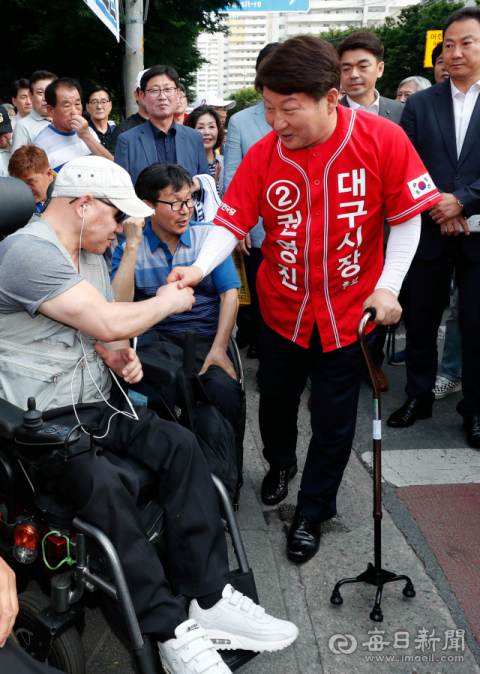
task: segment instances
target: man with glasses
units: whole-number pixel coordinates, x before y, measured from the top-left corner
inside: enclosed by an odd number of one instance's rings
[[[209,167],[201,133],[193,129],[178,124],[174,119],[179,100],[179,78],[177,72],[170,66],[157,65],[146,71],[142,77],[140,85],[140,98],[149,113],[149,121],[119,136],[115,152],[115,162],[127,170],[134,184],[143,169],[157,162],[180,165],[192,176],[199,174],[209,174]]]
[[[113,157],[101,143],[95,131],[89,126],[87,121],[82,115],[81,88],[76,80],[69,78],[61,78],[55,80],[48,85],[45,91],[48,112],[52,119],[52,124],[46,127],[36,138],[34,144],[44,150],[47,155],[50,167],[57,174],[64,164],[74,159],[90,155],[100,156],[113,161]]]
[[[143,231],[137,220],[131,224],[125,223],[126,242],[116,247],[112,260],[112,284],[117,302],[141,301],[154,296],[158,289],[166,285],[167,278],[174,266],[187,266],[194,263],[212,226],[190,221],[195,204],[191,198],[192,178],[182,166],[155,163],[141,172],[135,186],[136,195],[154,210]],[[227,353],[229,340],[234,326],[238,308],[237,290],[240,286],[233,260],[230,256],[195,287],[196,302],[190,311],[173,315],[154,326],[150,332],[156,333],[158,340],[155,344],[153,333],[147,336],[149,352],[157,353],[163,350],[178,353],[181,361],[184,332],[189,329],[197,330],[197,369],[209,397],[234,429],[238,451],[242,450],[243,435],[241,426],[242,418],[243,392],[236,379],[235,371]],[[174,390],[159,386],[164,400],[174,409]]]
[[[90,116],[89,125],[97,135],[101,143],[105,148],[109,149],[109,145],[115,124],[108,119],[112,109],[112,101],[108,90],[104,87],[97,85],[88,93],[86,108]]]

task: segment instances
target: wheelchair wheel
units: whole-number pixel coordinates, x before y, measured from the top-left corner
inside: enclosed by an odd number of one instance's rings
[[[58,669],[66,674],[85,674],[86,669],[84,652],[82,643],[76,628],[71,627],[54,640],[46,661],[49,665]],[[45,595],[32,592],[25,592],[18,597],[19,603],[19,611],[15,625],[14,630],[20,645],[27,653],[31,653],[35,616],[51,603]]]

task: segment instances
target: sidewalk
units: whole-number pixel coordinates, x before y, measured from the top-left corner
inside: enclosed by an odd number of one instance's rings
[[[457,624],[422,562],[412,549],[388,512],[384,510],[383,527],[384,568],[412,577],[418,595],[413,599],[405,599],[402,593],[403,583],[386,585],[382,605],[385,620],[374,624],[369,618],[375,595],[375,587],[360,585],[346,586],[342,591],[344,606],[334,608],[328,600],[336,580],[361,573],[373,557],[372,480],[367,468],[353,451],[339,494],[339,515],[326,524],[319,553],[307,564],[298,566],[288,561],[285,552],[285,531],[293,516],[301,470],[291,483],[290,494],[284,503],[272,508],[262,505],[259,496],[260,486],[266,467],[261,452],[262,445],[257,424],[258,395],[254,379],[257,362],[245,360],[248,399],[248,424],[245,445],[246,484],[243,490],[239,518],[251,564],[255,572],[260,601],[270,611],[293,620],[300,628],[300,636],[293,648],[270,655],[261,655],[240,671],[258,674],[291,674],[346,674],[376,671],[392,674],[478,674],[480,670]],[[298,449],[300,468],[304,462],[310,435],[309,415],[305,394],[300,408]],[[366,386],[361,398],[372,399]]]
[[[332,589],[339,579],[360,574],[373,559],[372,481],[368,465],[368,454],[371,450],[371,391],[366,384],[362,388],[355,446],[339,494],[339,515],[325,525],[319,553],[307,564],[298,566],[288,561],[285,554],[286,530],[293,516],[301,472],[292,480],[289,497],[279,506],[270,508],[263,505],[259,497],[261,482],[266,471],[258,425],[258,395],[254,378],[258,362],[244,358],[247,393],[247,428],[245,440],[245,482],[242,492],[238,517],[250,563],[254,571],[261,604],[272,614],[295,621],[301,632],[294,646],[277,653],[260,655],[240,670],[240,674],[366,674],[374,671],[380,674],[480,674],[470,647],[480,662],[480,648],[464,612],[436,555],[435,539],[430,546],[420,527],[423,523],[418,510],[416,520],[408,508],[424,496],[410,492],[410,499],[402,498],[401,490],[426,489],[411,486],[406,477],[400,489],[385,482],[383,532],[384,567],[412,578],[418,596],[406,600],[402,595],[403,583],[386,585],[382,602],[384,622],[375,624],[369,619],[376,588],[360,585],[346,586],[342,591],[344,605],[334,608],[329,601]],[[391,464],[396,453],[395,473],[401,465],[410,465],[409,452],[438,451],[432,448],[456,448],[460,464],[477,459],[465,449],[465,441],[454,409],[455,400],[446,399],[436,408],[433,418],[404,431],[393,433],[384,427],[383,449]],[[83,637],[87,659],[87,674],[136,674],[129,653],[107,624],[98,608],[87,610],[86,628]],[[385,366],[391,388],[383,398],[383,420],[403,401],[404,368]],[[310,437],[310,420],[305,393],[300,407],[298,448],[299,464],[302,469]],[[432,538],[442,541],[445,537],[442,531],[430,525]],[[478,590],[478,575],[472,575],[469,591],[473,596],[473,583]],[[441,465],[435,453],[429,459],[432,467]],[[428,505],[423,511],[427,520],[431,515]],[[458,560],[450,550],[449,561]],[[425,533],[429,534],[428,520]]]

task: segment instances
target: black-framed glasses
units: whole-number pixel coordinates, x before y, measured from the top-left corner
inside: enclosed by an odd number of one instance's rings
[[[169,202],[161,200],[155,200],[155,202],[166,204],[171,206],[172,211],[177,212],[181,210],[184,205],[189,209],[193,209],[195,206],[195,200],[191,198],[183,201],[179,201]]]
[[[164,93],[166,97],[170,98],[174,95],[177,90],[177,87],[167,87],[163,89],[157,87],[153,87],[145,91],[151,98],[155,98],[159,97],[161,93]]]
[[[117,209],[117,213],[114,216],[114,218],[117,223],[121,223],[122,222],[124,218],[128,217],[127,214]],[[117,208],[114,204],[101,198],[97,198],[93,197],[97,200],[101,201],[101,202],[114,208]],[[68,203],[71,204],[75,202],[75,201],[79,199],[79,197],[73,199]]]

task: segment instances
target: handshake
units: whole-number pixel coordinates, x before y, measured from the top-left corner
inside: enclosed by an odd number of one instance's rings
[[[170,305],[169,314],[179,314],[190,310],[195,302],[194,291],[192,286],[196,286],[203,278],[203,274],[199,267],[193,266],[187,267],[177,267],[172,270],[167,279],[167,284],[158,288],[156,295],[162,297],[162,299]]]

